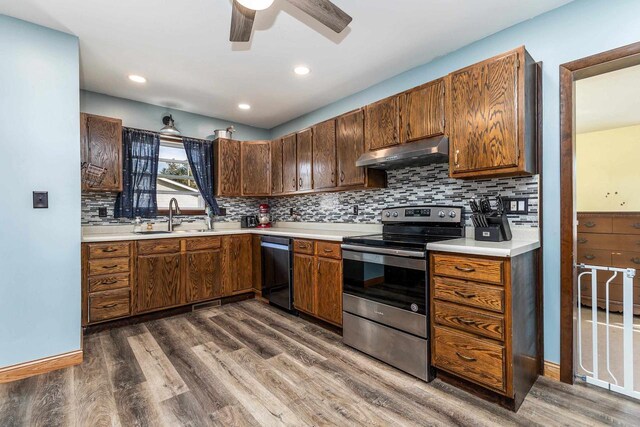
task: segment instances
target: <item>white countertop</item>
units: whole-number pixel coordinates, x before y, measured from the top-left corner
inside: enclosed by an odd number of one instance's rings
[[[427,249],[431,251],[448,252],[458,253],[472,255],[479,255],[501,257],[514,257],[539,248],[540,247],[539,234],[539,230],[535,228],[524,228],[512,227],[512,233],[513,237],[511,241],[497,242],[492,242],[478,241],[471,238],[463,238],[431,243],[427,244]],[[474,236],[473,227],[467,229],[467,236]]]
[[[199,237],[238,234],[252,234],[282,236],[310,239],[334,241],[341,241],[347,237],[381,233],[381,226],[372,224],[300,223],[279,223],[274,227],[265,229],[253,228],[240,228],[239,223],[216,223],[213,230],[202,231],[205,227],[201,224],[188,224],[176,227],[176,231],[171,233],[151,234],[141,234],[133,233],[133,226],[127,225],[101,226],[83,227],[82,242],[100,242],[134,240],[174,238]],[[159,231],[167,228],[165,224],[156,224],[154,228]]]

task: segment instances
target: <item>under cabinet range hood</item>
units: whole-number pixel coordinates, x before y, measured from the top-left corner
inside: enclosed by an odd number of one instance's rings
[[[437,163],[447,163],[449,159],[449,141],[447,136],[442,135],[415,142],[406,143],[387,148],[364,153],[356,162],[356,166],[378,169],[389,170],[415,166],[422,166]]]

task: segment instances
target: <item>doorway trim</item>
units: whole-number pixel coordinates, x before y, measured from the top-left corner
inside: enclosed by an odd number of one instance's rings
[[[640,64],[640,42],[638,42],[560,65],[560,183],[561,207],[560,212],[561,268],[560,359],[560,378],[562,382],[573,384],[574,380],[574,311],[577,295],[577,278],[574,272],[577,233],[574,221],[577,215],[574,199],[575,195],[575,181],[574,177],[575,161],[575,128],[574,105],[575,101],[574,84],[578,80],[594,76]]]

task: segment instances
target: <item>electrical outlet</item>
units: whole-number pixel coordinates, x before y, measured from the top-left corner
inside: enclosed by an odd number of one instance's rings
[[[105,207],[99,207],[98,210],[98,215],[100,218],[104,218],[107,217],[107,208]]]
[[[354,215],[358,215],[359,213],[359,209],[358,205],[354,205],[352,208],[352,214]]]
[[[226,208],[222,207],[219,207],[219,212],[218,216],[226,216],[227,214],[227,212]]]
[[[527,215],[529,212],[529,204],[527,198],[513,197],[504,197],[503,199],[505,207],[506,213],[509,214]]]

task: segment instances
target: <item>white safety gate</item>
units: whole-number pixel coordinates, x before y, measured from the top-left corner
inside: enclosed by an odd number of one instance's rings
[[[634,337],[633,304],[633,280],[637,270],[580,264],[576,267],[583,271],[578,275],[579,288],[578,292],[577,347],[579,366],[586,375],[582,378],[588,383],[603,387],[625,395],[640,399],[640,392],[634,389],[634,346],[633,341]],[[620,273],[623,278],[623,310],[622,335],[623,373],[622,378],[618,378],[611,372],[610,331],[611,327],[610,322],[610,284]],[[586,369],[583,362],[582,335],[582,311],[580,287],[584,276],[591,276],[591,313],[592,335],[592,370]],[[603,380],[599,372],[598,359],[599,355],[598,346],[598,306],[597,302],[598,292],[598,271],[602,274],[612,273],[605,285],[605,302],[606,362],[607,373],[613,382]],[[622,380],[622,385],[619,385],[620,380]]]

